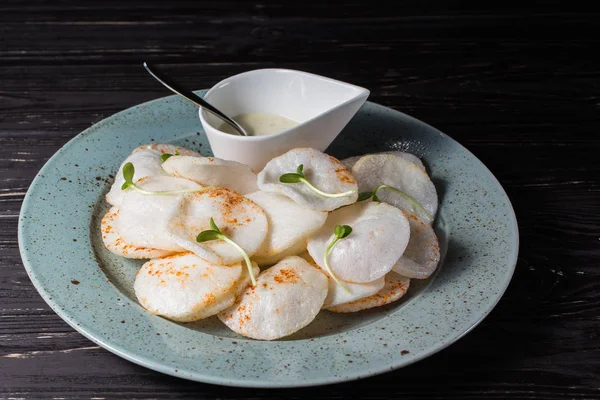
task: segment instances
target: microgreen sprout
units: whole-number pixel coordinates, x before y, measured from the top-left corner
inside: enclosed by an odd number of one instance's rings
[[[196,237],[196,241],[200,243],[208,241],[216,240],[220,239],[226,242],[238,250],[244,258],[248,271],[253,286],[256,285],[256,280],[254,276],[252,265],[248,255],[244,249],[224,234],[218,227],[211,216],[209,223],[211,229],[200,232]]]
[[[334,233],[335,237],[327,247],[324,254],[324,264],[327,271],[333,280],[341,286],[348,292],[350,291],[335,275],[331,269],[328,262],[328,256],[331,250],[336,244],[339,241],[345,238],[352,233],[352,229],[349,225],[336,225],[334,229]]]
[[[279,177],[279,182],[288,184],[299,183],[304,183],[312,190],[316,193],[322,196],[330,198],[338,198],[348,196],[357,191],[353,190],[341,193],[335,193],[335,194],[324,192],[312,185],[305,176],[303,172],[303,163],[297,167],[297,168],[295,173],[288,173],[284,174]]]
[[[434,219],[418,202],[408,195],[400,190],[394,187],[385,184],[381,184],[371,191],[363,192],[358,195],[357,201],[362,201],[366,200],[370,198],[377,202],[381,202],[381,199],[377,195],[380,189],[389,189],[395,192],[407,200],[412,204],[419,209],[426,215],[429,220]]]
[[[133,179],[135,172],[134,166],[131,162],[127,162],[124,166],[122,170],[123,176],[125,181],[121,187],[122,190],[125,190],[129,188],[133,189],[143,194],[152,195],[172,195],[188,193],[197,192],[202,191],[207,189],[205,188],[183,189],[179,190],[163,191],[149,191],[142,189],[133,183]]]
[[[163,163],[171,157],[173,156],[173,154],[167,153],[166,153],[162,155],[161,156],[160,158]],[[178,156],[180,155],[179,151],[180,150],[176,149],[175,155]]]

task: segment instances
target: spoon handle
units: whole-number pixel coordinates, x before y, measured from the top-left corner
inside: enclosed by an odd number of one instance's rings
[[[236,122],[194,93],[193,92],[182,87],[170,78],[164,75],[157,70],[156,67],[152,66],[146,62],[142,64],[148,72],[159,82],[172,91],[198,106],[205,109],[222,120],[230,125],[243,136],[248,136],[245,130]]]

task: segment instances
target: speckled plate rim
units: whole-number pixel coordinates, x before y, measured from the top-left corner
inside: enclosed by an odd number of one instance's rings
[[[147,115],[150,109],[170,107],[184,115],[194,110],[173,95],[144,103],[120,112],[97,123],[72,139],[47,162],[34,179],[25,197],[19,218],[18,234],[19,246],[25,268],[35,287],[54,312],[84,336],[108,350],[132,362],[169,375],[201,382],[240,387],[296,387],[321,385],[363,378],[406,366],[442,350],[468,333],[490,313],[508,287],[517,261],[519,238],[515,213],[503,188],[487,167],[465,148],[438,130],[405,114],[368,102],[362,107],[382,113],[391,113],[400,120],[450,141],[464,158],[477,164],[479,175],[505,212],[503,237],[506,247],[500,273],[480,288],[491,286],[474,311],[467,308],[456,297],[455,284],[461,285],[461,279],[468,279],[479,271],[464,267],[464,256],[474,263],[481,258],[465,253],[453,254],[451,244],[448,257],[460,259],[444,262],[456,264],[456,270],[447,273],[445,266],[439,275],[420,296],[419,301],[413,301],[395,313],[364,327],[316,339],[275,342],[264,342],[241,339],[231,341],[196,332],[193,337],[204,344],[203,353],[190,353],[190,348],[169,347],[169,339],[162,342],[149,335],[147,343],[131,342],[137,332],[126,329],[112,337],[104,331],[109,312],[140,318],[138,322],[153,333],[170,331],[175,341],[188,334],[183,327],[147,314],[139,305],[117,298],[117,310],[98,304],[94,311],[99,319],[90,322],[88,310],[84,310],[75,299],[79,296],[86,300],[93,294],[106,299],[119,293],[96,265],[92,250],[84,246],[75,249],[73,255],[64,249],[64,232],[45,236],[42,222],[54,221],[42,210],[48,204],[40,203],[41,189],[49,189],[48,194],[64,200],[53,188],[60,184],[53,181],[62,174],[77,180],[77,173],[69,175],[68,170],[54,169],[64,165],[66,156],[84,161],[86,154],[82,154],[81,142],[92,135],[99,135],[109,121],[122,121],[137,113]],[[97,286],[97,291],[70,285],[68,276],[59,278],[45,268],[47,258],[56,263],[82,263],[79,272]],[[242,359],[240,367],[232,367],[232,371],[215,370],[210,367],[215,362],[221,362],[226,349],[235,357]],[[89,226],[89,203],[85,207],[75,208],[69,222],[74,224],[87,218],[81,226]],[[250,377],[239,371],[252,371],[245,362],[253,357],[267,366],[258,375]],[[441,326],[439,330],[422,335],[415,335],[424,323],[433,321]],[[298,363],[288,369],[271,370],[284,358]],[[161,357],[154,353],[166,344],[174,358]],[[87,231],[79,230],[76,235],[81,240],[90,239]],[[386,350],[376,346],[375,334],[384,341]],[[452,318],[466,317],[456,326],[452,326]],[[103,189],[99,188],[89,195],[99,197]],[[418,304],[429,303],[432,309],[419,308]],[[398,353],[404,348],[411,349],[405,356]],[[186,357],[197,357],[192,364]],[[461,210],[454,209],[451,218]],[[202,132],[199,122],[196,130]]]

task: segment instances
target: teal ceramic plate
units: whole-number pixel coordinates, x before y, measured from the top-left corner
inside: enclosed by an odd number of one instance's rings
[[[235,334],[214,318],[191,324],[178,324],[150,314],[137,303],[132,292],[132,282],[140,262],[114,256],[102,247],[99,235],[99,220],[107,208],[104,196],[119,165],[135,146],[153,142],[169,142],[211,154],[194,106],[173,96],[139,105],[107,118],[78,135],[55,154],[36,176],[25,198],[19,221],[19,244],[25,267],[35,287],[56,313],[74,328],[99,345],[124,358],[157,371],[187,379],[225,385],[256,387],[294,387],[325,384],[361,378],[399,368],[420,360],[450,345],[478,324],[495,306],[509,283],[516,263],[518,248],[517,223],[510,202],[498,181],[478,159],[451,138],[430,126],[402,113],[367,102],[326,152],[339,158],[378,151],[397,149],[412,152],[423,158],[440,195],[439,215],[435,224],[441,243],[443,262],[437,273],[426,281],[412,280],[408,294],[398,302],[385,307],[353,314],[339,314],[323,311],[309,326],[285,340],[269,342],[249,340]]]

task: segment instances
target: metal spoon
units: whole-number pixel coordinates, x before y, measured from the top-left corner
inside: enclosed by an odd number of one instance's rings
[[[173,81],[173,79],[164,75],[165,74],[159,72],[154,66],[150,66],[146,61],[142,64],[148,72],[157,80],[166,87],[175,93],[181,96],[192,103],[208,111],[225,122],[230,125],[242,136],[249,136],[242,126],[207,102],[206,101],[189,90],[185,89]]]

